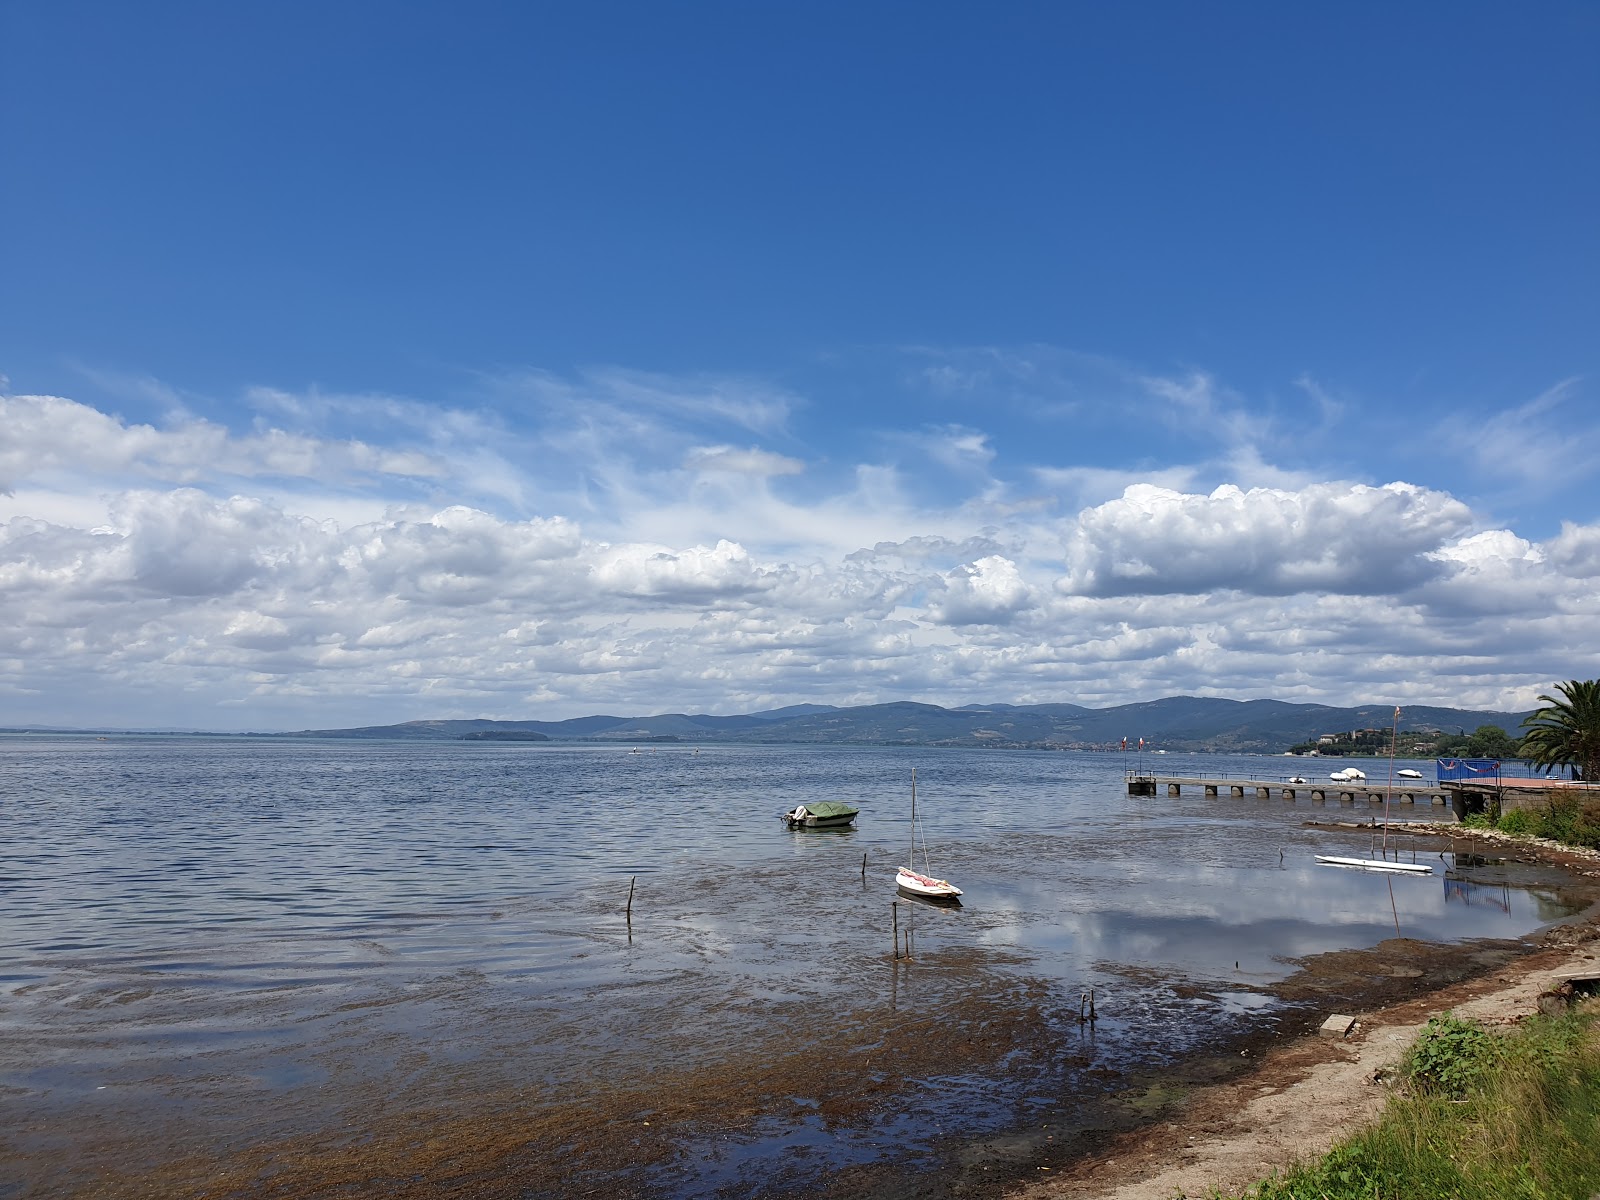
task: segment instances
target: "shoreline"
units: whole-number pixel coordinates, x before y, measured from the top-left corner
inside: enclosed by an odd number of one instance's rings
[[[699,1166],[721,1171],[727,1194],[741,1194],[740,1146],[775,1122],[793,1123],[815,1139],[856,1138],[868,1157],[835,1170],[804,1191],[809,1153],[804,1141],[786,1160],[799,1174],[763,1184],[763,1194],[825,1195],[835,1200],[875,1198],[913,1178],[925,1196],[1111,1196],[1121,1200],[1173,1200],[1179,1186],[1196,1198],[1221,1185],[1241,1189],[1293,1157],[1316,1154],[1347,1125],[1330,1126],[1330,1107],[1356,1115],[1386,1091],[1336,1073],[1368,1044],[1387,1046],[1385,1028],[1423,1024],[1429,1012],[1528,980],[1548,958],[1585,949],[1600,932],[1600,854],[1447,824],[1425,830],[1440,848],[1558,866],[1575,889],[1562,919],[1511,938],[1433,943],[1397,936],[1365,949],[1328,951],[1293,960],[1294,974],[1253,990],[1286,1001],[1283,1013],[1151,1069],[1133,1069],[1115,1090],[1097,1091],[1093,1029],[1075,1035],[1050,980],[1012,975],[978,949],[934,948],[921,968],[892,971],[890,990],[827,1036],[828,1054],[764,1021],[737,1053],[667,1063],[647,1077],[602,1070],[599,1087],[573,1095],[525,1075],[414,1059],[425,1094],[391,1087],[391,1075],[331,1076],[300,1093],[298,1104],[327,1108],[316,1120],[243,1125],[252,1103],[221,1063],[187,1098],[207,1102],[216,1130],[164,1121],[156,1111],[122,1122],[103,1109],[83,1109],[68,1125],[15,1131],[71,1145],[84,1166],[19,1195],[292,1197],[377,1194],[415,1198],[568,1195],[574,1179],[614,1196],[690,1195]],[[875,1157],[870,1129],[932,1078],[995,1074],[1016,1086],[1031,1078],[1039,1095],[1058,1088],[1060,1105],[988,1133],[938,1135],[904,1153]],[[506,1061],[529,1060],[564,1037],[562,1023],[531,1012],[504,1047]],[[1215,989],[1201,980],[1176,986],[1174,1002],[1147,1031],[1183,1037],[1188,1004]],[[1311,1035],[1329,1012],[1360,1017],[1360,1034],[1334,1044]],[[413,1043],[379,1029],[355,1048],[376,1058],[411,1048]],[[13,1166],[49,1162],[37,1142]],[[1200,1169],[1174,1186],[1162,1171]],[[1220,1174],[1236,1158],[1243,1176]],[[1329,1101],[1340,1086],[1351,1098]]]
[[[1388,1100],[1390,1071],[1433,1016],[1448,1011],[1491,1027],[1514,1025],[1538,1011],[1539,997],[1567,972],[1600,972],[1600,901],[1586,911],[1544,927],[1533,936],[1538,948],[1492,967],[1488,972],[1406,1000],[1350,1014],[1357,1023],[1342,1040],[1310,1033],[1270,1050],[1249,1070],[1233,1079],[1197,1089],[1169,1121],[1123,1135],[1069,1167],[1004,1194],[1017,1200],[1160,1200],[1238,1195],[1297,1161],[1315,1160],[1341,1140],[1377,1120]],[[1558,866],[1590,878],[1600,878],[1600,852],[1489,830],[1467,829],[1452,824],[1433,827],[1437,835],[1530,852],[1524,859]]]

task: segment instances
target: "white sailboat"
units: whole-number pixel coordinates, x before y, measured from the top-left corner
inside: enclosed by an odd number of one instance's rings
[[[896,878],[897,889],[903,894],[916,899],[946,904],[959,904],[962,891],[948,881],[914,870],[919,830],[916,813],[916,770],[912,768],[912,836],[910,861],[913,867],[899,866]],[[924,836],[922,848],[925,869],[931,872]]]
[[[1385,857],[1361,859],[1352,857],[1318,855],[1314,858],[1319,864],[1375,871],[1408,874],[1432,874],[1432,866],[1427,864],[1403,864]],[[1394,712],[1389,761],[1389,779],[1385,795],[1383,851],[1386,857],[1389,829],[1389,812],[1393,794],[1395,773],[1394,765],[1400,709],[1397,705]],[[1338,779],[1342,773],[1348,780],[1351,772],[1363,779],[1366,775],[1352,768],[1344,772],[1335,774],[1330,778]]]

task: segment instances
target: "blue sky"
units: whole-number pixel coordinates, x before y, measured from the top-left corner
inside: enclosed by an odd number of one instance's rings
[[[0,461],[0,720],[282,729],[446,716],[559,717],[594,711],[744,711],[800,701],[1127,701],[1178,693],[1522,707],[1556,680],[1600,674],[1600,421],[1594,416],[1600,336],[1600,11],[1590,4],[1492,5],[949,5],[85,4],[0,0]]]

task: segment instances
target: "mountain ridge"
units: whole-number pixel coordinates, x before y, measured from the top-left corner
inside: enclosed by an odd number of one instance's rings
[[[1367,704],[1345,707],[1274,700],[1176,696],[1097,709],[1069,703],[965,705],[954,709],[909,700],[862,706],[797,705],[755,713],[724,716],[678,713],[623,717],[600,714],[557,721],[502,721],[486,719],[419,720],[390,725],[256,735],[364,739],[452,740],[494,734],[538,733],[555,740],[719,742],[765,744],[914,745],[1054,749],[1108,748],[1142,738],[1150,749],[1271,754],[1324,734],[1391,727],[1393,705]],[[1494,725],[1517,737],[1525,713],[1418,705],[1402,708],[1400,732],[1470,732],[1482,725]]]

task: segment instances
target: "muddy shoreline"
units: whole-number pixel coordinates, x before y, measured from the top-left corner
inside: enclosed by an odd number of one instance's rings
[[[1393,1078],[1390,1069],[1432,1015],[1448,1010],[1488,1025],[1513,1025],[1537,1011],[1541,995],[1564,973],[1580,970],[1600,974],[1600,853],[1546,841],[1440,824],[1428,831],[1444,840],[1476,846],[1485,855],[1555,867],[1594,883],[1595,898],[1585,912],[1545,927],[1516,947],[1517,952],[1497,963],[1492,952],[1481,959],[1482,969],[1437,989],[1421,988],[1413,998],[1342,1010],[1359,1021],[1347,1039],[1330,1039],[1311,1032],[1269,1049],[1239,1077],[1194,1091],[1168,1121],[1156,1122],[1107,1142],[1066,1169],[1005,1192],[1017,1200],[1167,1200],[1176,1195],[1241,1194],[1256,1182],[1298,1161],[1322,1155],[1334,1142],[1380,1116]]]
[[[71,1144],[80,1168],[54,1182],[35,1176],[0,1186],[0,1197],[399,1197],[403,1198],[676,1197],[999,1197],[1050,1178],[1053,1187],[1104,1190],[1185,1149],[1195,1129],[1219,1120],[1238,1087],[1280,1086],[1330,1047],[1312,1034],[1330,1012],[1363,1015],[1439,1007],[1522,973],[1594,935],[1600,861],[1584,853],[1440,825],[1425,832],[1452,843],[1482,845],[1485,854],[1562,869],[1590,910],[1528,938],[1441,945],[1397,937],[1364,951],[1339,951],[1305,958],[1291,976],[1258,990],[1277,999],[1272,1018],[1244,1021],[1242,1034],[1206,1038],[1189,1052],[1116,1072],[1097,1068],[1096,1026],[1081,1020],[1081,1001],[1044,982],[997,970],[982,954],[940,953],[903,968],[919,989],[917,1006],[863,1006],[837,1027],[796,1028],[794,1012],[777,1014],[770,1030],[713,1062],[636,1077],[618,1069],[577,1097],[477,1075],[466,1065],[425,1063],[430,1101],[396,1097],[380,1082],[334,1081],[307,1100],[335,1115],[316,1133],[272,1133],[268,1123],[236,1137],[223,1151],[178,1129],[117,1127],[88,1117],[47,1135]],[[982,1099],[961,1090],[960,1079],[998,1075],[1017,1081],[1033,1100],[990,1122],[1000,1132],[898,1141],[894,1116],[911,1104],[961,1106]],[[741,1147],[776,1128],[799,1132],[781,1170],[758,1181],[741,1168]],[[857,1139],[861,1160],[823,1173],[815,1146]],[[1206,986],[1179,985],[1177,999],[1209,1000]],[[1126,970],[1129,996],[1141,994],[1137,970]]]

